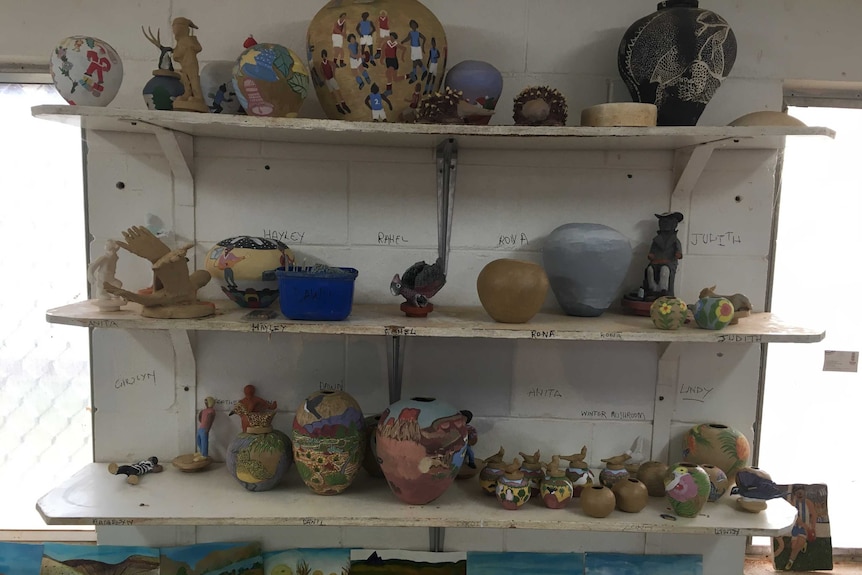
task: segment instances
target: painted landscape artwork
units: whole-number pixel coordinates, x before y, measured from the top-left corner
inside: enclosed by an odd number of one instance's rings
[[[157,548],[126,546],[103,546],[45,543],[41,563],[41,575],[64,575],[78,573],[98,573],[102,575],[159,575],[159,552]]]
[[[703,575],[702,555],[637,555],[602,553],[587,553],[585,559],[585,575]]]
[[[264,575],[264,566],[260,543],[256,542],[232,543],[209,543],[180,547],[167,547],[161,549],[161,575],[219,575],[223,574],[238,575]]]
[[[24,544],[0,542],[0,574],[5,575],[39,575],[40,571],[43,551],[43,544]]]
[[[311,574],[330,575],[347,575],[350,571],[350,549],[330,548],[313,549],[299,548],[295,549],[263,553],[265,575],[307,575]]]
[[[398,575],[466,575],[467,565],[467,552],[421,552],[398,550],[376,550],[352,549],[350,555],[351,562],[350,575],[383,575],[387,574]]]
[[[584,571],[584,555],[580,553],[543,553],[521,552],[467,552],[467,575],[497,575],[505,573],[517,573],[521,575],[582,575]]]

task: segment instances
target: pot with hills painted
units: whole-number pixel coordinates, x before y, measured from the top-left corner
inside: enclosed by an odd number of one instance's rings
[[[290,467],[293,460],[290,441],[286,434],[272,427],[272,420],[276,413],[274,409],[265,411],[245,413],[249,424],[245,431],[240,433],[229,445],[226,454],[226,467],[235,478],[249,491],[265,491],[273,488],[280,482]]]

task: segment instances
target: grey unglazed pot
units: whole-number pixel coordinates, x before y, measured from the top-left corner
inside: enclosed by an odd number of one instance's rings
[[[605,225],[586,223],[570,223],[558,227],[549,234],[543,249],[543,262],[553,293],[567,315],[593,317],[600,316],[613,302],[627,274],[632,257],[632,250],[628,239],[618,231]]]

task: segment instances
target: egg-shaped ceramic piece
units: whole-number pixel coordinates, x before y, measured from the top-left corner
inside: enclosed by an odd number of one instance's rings
[[[60,41],[53,50],[50,61],[50,72],[55,86],[62,97],[72,105],[99,106],[107,106],[118,93],[123,79],[123,64],[116,50],[105,41],[89,36],[70,36]]]

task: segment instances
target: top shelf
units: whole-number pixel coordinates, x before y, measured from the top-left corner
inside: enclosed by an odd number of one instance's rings
[[[719,126],[615,127],[563,127],[491,126],[379,123],[297,118],[271,118],[244,116],[61,105],[44,105],[31,108],[33,116],[93,130],[151,134],[161,128],[194,136],[314,144],[425,148],[433,148],[444,138],[457,137],[460,148],[523,149],[527,137],[532,150],[674,150],[705,144],[714,144],[718,147],[737,149],[775,149],[783,147],[784,136],[813,135],[834,138],[836,132],[826,127],[767,126],[741,127]]]

